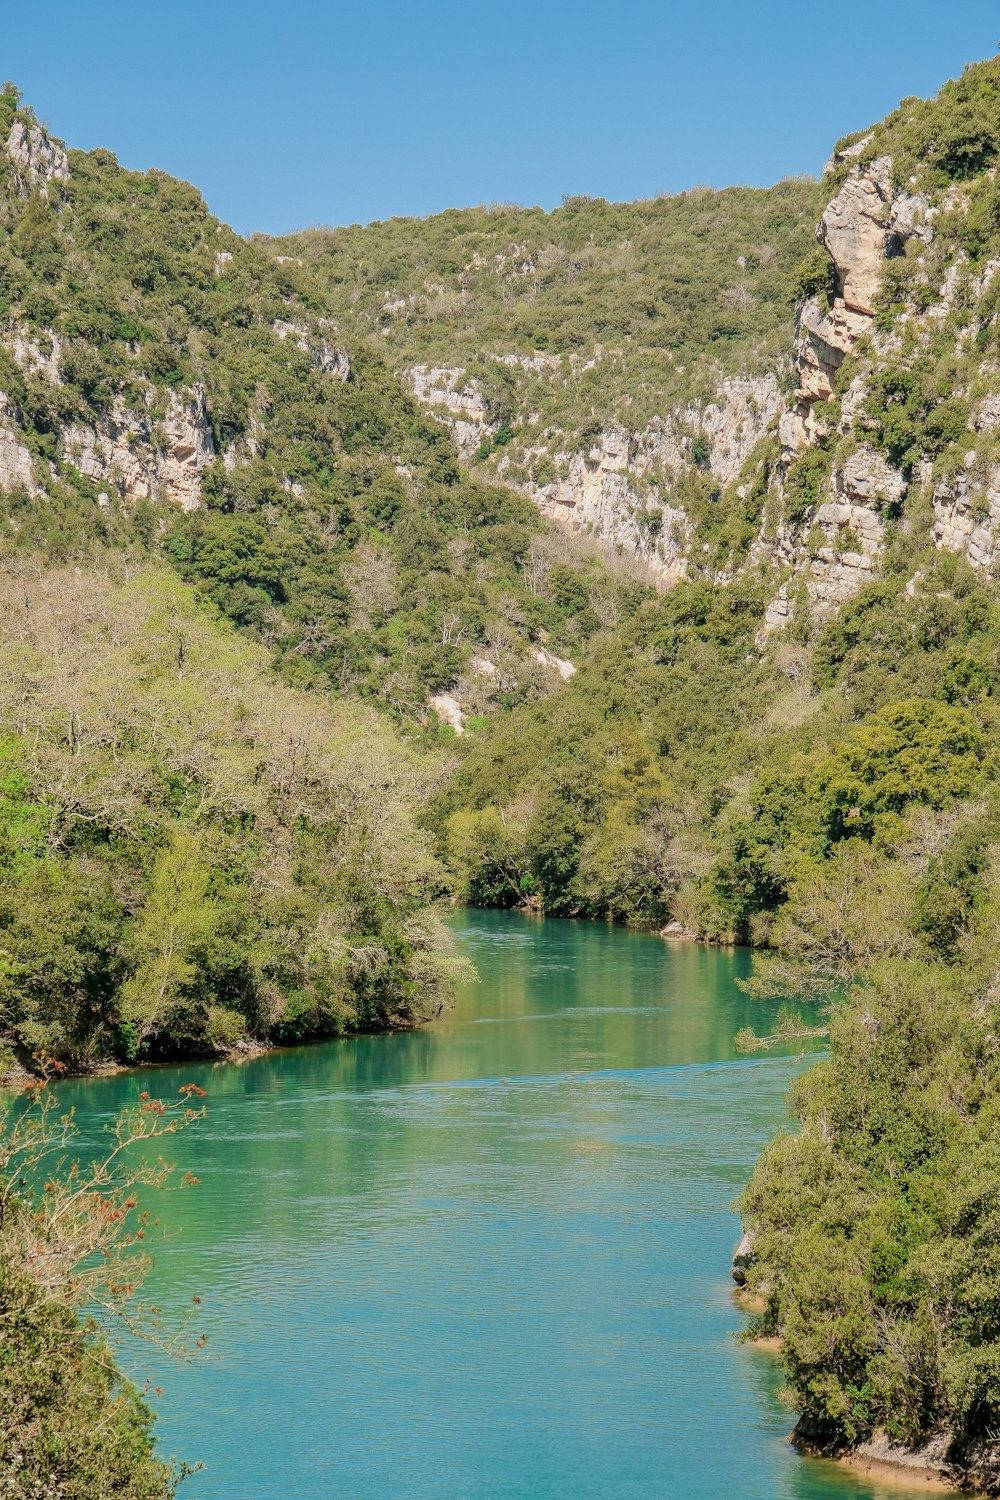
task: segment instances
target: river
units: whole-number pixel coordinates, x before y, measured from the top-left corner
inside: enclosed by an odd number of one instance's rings
[[[86,1145],[141,1086],[165,1097],[189,1080],[207,1089],[208,1119],[176,1143],[175,1155],[202,1185],[156,1204],[174,1230],[158,1249],[147,1292],[172,1317],[201,1297],[197,1328],[208,1333],[208,1350],[190,1364],[174,1365],[143,1346],[123,1346],[123,1361],[136,1378],[163,1384],[158,1427],[162,1450],[205,1465],[180,1491],[187,1500],[821,1500],[862,1500],[883,1493],[834,1466],[798,1457],[785,1440],[792,1418],[777,1402],[774,1359],[733,1340],[740,1321],[727,1271],[739,1224],[730,1209],[761,1146],[783,1120],[786,1090],[803,1059],[734,1055],[734,1033],[762,1013],[735,985],[751,958],[592,924],[469,911],[454,916],[458,937],[482,976],[439,1023],[420,1032],[355,1039],[275,1053],[240,1064],[199,1064],[62,1085],[60,1094],[75,1107]]]

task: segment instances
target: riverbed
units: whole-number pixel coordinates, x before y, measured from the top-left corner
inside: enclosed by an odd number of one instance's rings
[[[785,1440],[793,1419],[775,1398],[780,1376],[773,1357],[735,1342],[741,1322],[727,1268],[740,1229],[731,1208],[762,1145],[782,1123],[788,1086],[809,1057],[735,1054],[734,1034],[747,1023],[766,1030],[769,1013],[737,988],[751,955],[678,943],[601,925],[466,910],[453,918],[459,941],[481,974],[449,1014],[425,1030],[280,1051],[239,1064],[199,1064],[62,1084],[88,1143],[141,1087],[166,1097],[190,1080],[207,1090],[208,1119],[174,1144],[176,1157],[202,1184],[153,1205],[171,1227],[146,1289],[170,1319],[193,1307],[208,1349],[190,1364],[175,1365],[143,1346],[122,1346],[132,1376],[160,1385],[158,1433],[163,1451],[205,1465],[180,1491],[187,1500],[798,1500],[907,1498],[794,1452]]]

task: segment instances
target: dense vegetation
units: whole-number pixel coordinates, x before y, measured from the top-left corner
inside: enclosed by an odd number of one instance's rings
[[[992,1489],[1000,1478],[995,1447],[1000,1349],[995,1288],[1000,1149],[997,1133],[997,1071],[998,811],[994,786],[943,812],[910,811],[889,853],[849,839],[825,865],[802,873],[782,917],[782,933],[815,984],[858,979],[832,1013],[830,1059],[808,1074],[795,1091],[801,1129],[774,1142],[761,1160],[741,1205],[758,1253],[749,1281],[767,1302],[754,1330],[782,1333],[792,1399],[809,1440],[834,1447],[855,1442],[880,1427],[907,1444],[943,1429],[954,1435],[953,1456]]]
[[[241,628],[272,646],[287,677],[371,695],[407,723],[428,722],[427,696],[470,672],[476,649],[490,651],[503,667],[496,681],[476,683],[470,699],[506,703],[551,690],[552,679],[526,649],[534,642],[571,655],[597,627],[602,599],[616,597],[620,584],[596,558],[551,538],[533,506],[504,489],[472,480],[460,470],[452,443],[436,421],[418,410],[376,354],[356,351],[349,370],[319,291],[302,271],[244,242],[210,216],[196,190],[161,173],[127,173],[107,151],[71,152],[69,180],[26,193],[0,152],[0,315],[9,321],[0,356],[0,382],[19,437],[31,450],[44,505],[16,484],[0,505],[0,535],[55,562],[123,544],[159,550]],[[91,479],[77,467],[75,434],[112,422],[128,432],[130,452],[165,445],[164,421],[177,400],[191,401],[215,457],[201,473],[201,508],[185,514],[130,494],[123,474]],[[0,137],[14,117],[15,93],[0,96]],[[127,508],[100,502],[116,485]]]
[[[61,1500],[167,1500],[175,1491],[168,1467],[154,1456],[151,1435],[153,1414],[140,1393],[117,1376],[108,1344],[92,1325],[84,1329],[74,1308],[57,1299],[47,1299],[21,1265],[10,1259],[0,1241],[0,1314],[4,1322],[4,1356],[0,1366],[0,1471],[9,1494],[32,1500],[57,1493]]]
[[[106,1143],[89,1164],[81,1162],[74,1151],[76,1133],[72,1113],[63,1113],[50,1083],[63,1069],[56,1061],[39,1057],[43,1077],[33,1080],[19,1097],[6,1092],[0,1100],[0,1312],[4,1331],[0,1350],[0,1484],[5,1494],[30,1500],[170,1500],[188,1467],[165,1462],[153,1451],[153,1415],[144,1395],[118,1373],[111,1344],[94,1317],[95,1312],[175,1353],[193,1353],[206,1344],[203,1334],[184,1345],[184,1324],[165,1334],[157,1308],[140,1302],[140,1287],[150,1264],[147,1243],[157,1235],[160,1221],[141,1206],[136,1192],[148,1187],[166,1188],[176,1171],[152,1153],[205,1114],[194,1101],[205,1094],[197,1085],[184,1085],[175,1100],[152,1098],[147,1092],[106,1127]],[[195,1186],[198,1181],[187,1172],[174,1187]]]
[[[282,688],[262,651],[241,642],[164,569],[148,568],[122,580],[69,570],[5,575],[0,757],[0,925],[3,931],[0,1033],[22,1060],[39,1051],[78,1065],[113,1053],[126,1058],[228,1046],[245,1037],[284,1039],[409,1023],[439,1008],[447,989],[450,958],[429,902],[438,886],[437,870],[411,818],[435,772],[361,710]]]
[[[723,375],[768,370],[789,348],[796,267],[810,248],[818,206],[815,183],[790,179],[768,190],[698,188],[681,195],[628,204],[575,196],[551,213],[512,205],[485,205],[434,216],[305,233],[267,244],[315,277],[342,327],[357,341],[374,341],[397,370],[420,364],[458,368],[480,383],[496,435],[479,456],[495,465],[511,455],[505,444],[537,450],[524,473],[545,484],[553,477],[551,453],[576,445],[617,419],[636,431],[663,413],[712,398]]]
[[[807,641],[779,637],[761,656],[753,644],[764,595],[750,583],[724,590],[684,583],[646,604],[597,643],[579,676],[555,700],[520,710],[486,727],[435,804],[443,847],[458,877],[475,900],[532,898],[549,911],[610,915],[640,923],[671,918],[716,940],[766,942],[803,861],[825,858],[843,840],[857,836],[891,847],[910,804],[938,807],[970,794],[981,778],[993,738],[1000,615],[992,592],[963,561],[910,539],[899,545],[887,573]],[[909,594],[903,588],[918,559],[922,583]]]

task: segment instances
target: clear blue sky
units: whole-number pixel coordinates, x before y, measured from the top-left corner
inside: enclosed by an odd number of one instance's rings
[[[787,0],[458,0],[139,0],[13,0],[4,8],[0,72],[17,82],[42,119],[73,146],[110,148],[131,168],[159,167],[199,185],[212,210],[241,230],[280,232],[318,223],[339,224],[500,199],[554,206],[566,192],[629,200],[700,184],[768,183],[790,173],[818,172],[836,136],[879,118],[905,95],[930,93],[968,62],[994,53],[1000,40],[1000,0],[880,0],[806,5]]]

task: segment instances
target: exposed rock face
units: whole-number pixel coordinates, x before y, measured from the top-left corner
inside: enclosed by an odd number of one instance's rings
[[[320,319],[315,332],[301,324],[293,323],[278,319],[272,325],[272,330],[280,341],[291,340],[300,351],[308,354],[314,367],[342,381],[349,380],[351,371],[349,357],[346,350],[334,341],[335,332],[326,319]]]
[[[997,1493],[990,1470],[995,1467],[995,1454],[987,1451],[964,1454],[955,1452],[954,1435],[946,1429],[936,1433],[919,1445],[910,1447],[890,1439],[884,1431],[876,1431],[867,1439],[849,1448],[842,1440],[831,1442],[828,1425],[802,1417],[796,1425],[791,1439],[797,1448],[808,1453],[839,1458],[852,1468],[876,1478],[922,1489],[953,1490],[965,1485],[976,1485],[976,1493]]]
[[[667,580],[683,573],[691,532],[684,512],[658,502],[650,487],[677,478],[691,466],[696,439],[705,438],[708,445],[707,468],[722,485],[732,481],[784,403],[776,373],[759,376],[723,378],[713,401],[668,412],[640,432],[631,432],[618,423],[610,423],[586,449],[560,451],[554,458],[564,474],[554,483],[516,485],[548,516],[573,531],[586,533],[634,553]],[[462,369],[418,365],[406,377],[412,393],[448,423],[465,460],[496,430],[479,383]],[[544,374],[560,370],[561,362],[555,355],[497,356],[499,362]],[[536,459],[546,450],[533,447],[527,457]]]
[[[829,309],[816,297],[805,302],[799,312],[794,349],[794,366],[798,379],[793,408],[782,415],[779,432],[786,459],[812,445],[826,430],[814,413],[815,404],[830,400],[834,392],[834,378],[845,356],[850,353],[871,322],[868,316],[847,308],[842,299],[837,299]]]
[[[977,483],[969,475],[961,474],[949,482],[936,485],[932,496],[934,511],[933,535],[936,546],[946,550],[965,554],[972,566],[995,578],[1000,570],[1000,468],[994,467],[985,481]]]
[[[29,375],[40,374],[56,384],[61,383],[60,364],[63,348],[61,338],[53,332],[34,333],[25,325],[15,328],[5,342],[20,367]]]
[[[901,502],[907,487],[902,473],[891,465],[881,454],[869,446],[861,446],[847,458],[833,480],[834,493],[851,504],[891,508]]]
[[[445,724],[451,727],[457,735],[461,736],[464,732],[465,716],[461,706],[456,698],[450,693],[441,692],[431,695],[428,700],[430,706],[441,720]]]
[[[657,419],[642,431],[628,434],[629,449],[628,470],[641,478],[658,471],[677,478],[691,465],[698,438],[708,441],[707,469],[722,486],[731,482],[785,403],[776,373],[770,373],[757,377],[728,377],[721,381],[714,400],[703,405],[692,404]],[[603,433],[600,442],[610,437],[625,430],[617,425]]]
[[[559,455],[559,460],[568,463],[567,476],[545,487],[530,486],[525,489],[544,514],[573,531],[586,533],[633,552],[666,580],[682,576],[685,566],[684,556],[689,545],[689,527],[685,513],[646,499],[635,486],[650,464],[641,460],[639,440],[618,425],[606,430],[588,451]]]
[[[832,475],[825,496],[810,517],[805,531],[779,524],[771,537],[762,532],[751,554],[754,560],[771,562],[788,569],[791,578],[766,607],[764,633],[785,624],[792,613],[793,593],[803,591],[813,612],[825,613],[846,601],[874,576],[885,532],[886,515],[899,503],[907,487],[902,475],[871,447],[858,447]]]
[[[711,445],[709,471],[724,485],[734,480],[751,452],[767,431],[784,402],[777,375],[770,373],[757,378],[732,378],[722,381],[716,400],[699,412],[689,408],[686,417],[687,422],[707,437]]]
[[[479,383],[474,379],[467,379],[464,369],[418,365],[407,372],[406,381],[414,396],[446,420],[453,431],[461,456],[467,459],[490,431],[489,413]]]
[[[563,680],[567,680],[576,674],[577,669],[571,661],[558,657],[544,647],[534,647],[529,649],[529,655],[541,665],[556,671]],[[492,668],[490,675],[495,674],[495,669],[490,662],[488,666]],[[473,665],[475,665],[477,659],[474,659]]]
[[[797,385],[791,408],[779,419],[783,474],[797,457],[829,434],[827,420],[816,407],[834,398],[838,368],[871,328],[885,258],[900,251],[908,237],[930,238],[926,201],[916,195],[893,196],[891,159],[882,156],[866,166],[857,164],[824,212],[818,232],[836,267],[839,293],[829,302],[820,296],[807,299],[799,310],[794,350]],[[794,594],[804,591],[812,609],[822,613],[843,603],[874,575],[883,541],[886,515],[899,507],[907,490],[906,478],[863,440],[835,471],[805,523],[794,529],[779,524],[773,536],[763,526],[753,556],[785,566],[792,576],[766,608],[764,632],[784,625],[791,613]],[[859,376],[842,398],[839,435],[857,434],[857,418],[865,396],[865,379]],[[864,150],[865,140],[841,154],[840,160]]]
[[[17,488],[23,488],[34,494],[40,493],[34,477],[31,453],[20,440],[16,430],[14,414],[7,396],[0,392],[0,489],[8,491]]]
[[[51,139],[43,128],[37,125],[27,125],[17,117],[13,122],[6,145],[6,150],[14,168],[19,192],[24,195],[39,187],[46,188],[50,182],[66,182],[69,177],[68,157],[61,144]]]
[[[247,431],[241,439],[228,445],[222,455],[223,466],[230,473],[242,464],[247,463],[260,456],[264,447],[264,426],[256,414],[251,414]]]
[[[882,156],[866,167],[855,166],[844,185],[824,211],[820,227],[821,237],[837,269],[842,300],[847,308],[872,315],[880,283],[882,263],[886,255],[890,208],[892,200],[892,164],[890,158]]]
[[[544,513],[575,530],[583,530],[636,553],[667,581],[685,573],[693,535],[685,512],[647,496],[647,484],[675,480],[691,465],[697,439],[708,440],[707,468],[721,486],[732,482],[784,403],[776,373],[754,378],[735,377],[722,380],[715,400],[703,406],[692,405],[665,416],[636,434],[615,423],[601,433],[589,450],[557,454],[557,461],[569,470],[564,478],[546,487],[528,486],[526,491]]]
[[[562,526],[603,540],[642,559],[667,583],[702,566],[697,534],[684,511],[670,503],[673,486],[696,462],[722,486],[732,485],[760,440],[777,423],[782,451],[750,562],[778,567],[786,576],[765,613],[765,632],[785,623],[800,598],[814,614],[834,610],[873,577],[878,568],[888,521],[900,513],[909,482],[872,443],[868,402],[871,374],[882,360],[907,361],[899,332],[880,333],[873,316],[887,259],[933,243],[935,217],[944,210],[962,210],[964,189],[958,184],[933,206],[922,193],[894,188],[891,158],[864,159],[870,152],[870,134],[837,153],[830,166],[840,169],[841,184],[824,211],[817,232],[835,267],[834,295],[809,298],[799,308],[793,353],[794,397],[786,403],[778,370],[758,379],[721,379],[715,397],[705,404],[666,411],[640,432],[609,421],[588,448],[554,450],[560,434],[540,431],[532,446],[531,419],[518,426],[497,470]],[[1000,465],[985,482],[970,473],[937,485],[933,493],[936,545],[964,553],[975,567],[1000,573]],[[410,372],[410,389],[452,426],[466,459],[493,430],[483,390],[461,370],[420,366]],[[987,264],[970,285],[961,265],[955,263],[943,280],[932,270],[934,296],[905,314],[920,344],[951,313],[982,292],[1000,267]],[[792,465],[821,441],[831,452],[832,473],[818,482],[823,463],[796,470],[796,519],[789,522],[785,488]],[[496,355],[501,362],[556,379],[573,378],[570,367],[550,354],[530,356]],[[997,394],[980,395],[970,426],[976,434],[1000,430],[1000,372]],[[846,358],[861,354],[857,371],[846,391],[839,374]],[[544,483],[523,478],[554,463],[558,477]],[[817,486],[803,513],[802,483]]]
[[[909,1476],[916,1480],[954,1482],[958,1477],[958,1468],[948,1460],[953,1438],[950,1432],[945,1431],[936,1435],[917,1447],[911,1448],[893,1441],[884,1433],[877,1433],[854,1449],[852,1466],[876,1472],[886,1468],[898,1470],[901,1483]]]
[[[736,1284],[741,1287],[745,1285],[747,1278],[747,1273],[754,1259],[753,1244],[752,1238],[749,1232],[744,1232],[734,1252],[731,1267],[731,1275]]]
[[[837,165],[860,155],[872,139],[872,133],[868,132],[856,141],[838,151],[834,151],[824,165],[823,176],[827,176],[834,172]]]
[[[793,355],[797,382],[793,408],[782,416],[780,432],[786,460],[814,443],[826,430],[814,411],[815,404],[828,401],[834,395],[836,374],[845,357],[855,349],[861,336],[869,332],[884,260],[889,251],[899,249],[907,216],[901,214],[896,232],[890,236],[889,222],[893,207],[890,159],[882,157],[866,168],[855,166],[843,187],[825,210],[818,232],[836,267],[839,286],[830,306],[823,297],[808,298],[799,309]],[[916,210],[909,218],[916,225]]]
[[[92,427],[77,423],[62,434],[61,457],[94,481],[116,490],[125,502],[140,499],[164,499],[190,511],[200,504],[201,471],[216,456],[204,402],[204,394],[200,387],[188,394],[172,393],[164,420],[157,424],[148,412],[128,411],[121,407]]]

